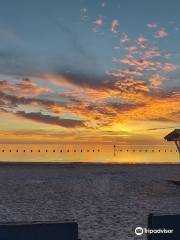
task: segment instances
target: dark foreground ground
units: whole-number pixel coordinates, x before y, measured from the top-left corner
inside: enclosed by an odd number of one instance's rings
[[[180,165],[110,165],[72,164],[68,165],[64,164],[57,165],[27,164],[0,164],[0,221],[55,221],[67,219],[75,219],[79,225],[80,238],[83,240],[99,240],[103,239],[112,240],[125,240],[140,239],[135,236],[134,231],[135,227],[140,226],[147,227],[147,217],[149,213],[164,214],[180,214],[180,186],[177,186],[167,181],[169,179],[180,179]],[[146,240],[146,236],[140,238]]]

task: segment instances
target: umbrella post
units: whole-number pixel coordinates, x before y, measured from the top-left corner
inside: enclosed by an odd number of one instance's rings
[[[180,158],[180,141],[175,141],[175,142],[179,155]]]
[[[179,153],[180,153],[180,141],[175,141],[175,143]]]

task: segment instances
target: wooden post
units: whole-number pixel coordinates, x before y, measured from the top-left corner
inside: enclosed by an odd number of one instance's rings
[[[114,156],[116,156],[116,145],[114,145]]]

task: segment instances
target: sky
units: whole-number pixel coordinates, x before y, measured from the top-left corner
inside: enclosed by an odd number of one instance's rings
[[[179,12],[180,4],[178,0],[167,1],[159,0],[155,1],[139,0],[135,1],[125,0],[78,0],[74,1],[66,0],[34,0],[30,1],[24,0],[1,0],[0,17],[0,142],[57,142],[61,141],[70,142],[82,141],[87,142],[119,142],[125,144],[145,143],[150,144],[163,142],[163,137],[175,128],[180,128],[180,17]]]

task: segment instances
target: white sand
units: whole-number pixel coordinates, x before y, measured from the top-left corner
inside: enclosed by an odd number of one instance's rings
[[[79,224],[80,239],[85,240],[99,240],[103,239],[112,240],[126,240],[138,239],[134,233],[134,228],[138,226],[147,227],[147,217],[149,213],[165,214],[176,213],[180,213],[180,187],[172,184],[166,181],[168,179],[180,178],[180,166],[175,165],[167,166],[158,166],[128,165],[110,166],[106,165],[98,166],[35,166],[0,166],[0,221],[23,221],[42,220],[75,219]],[[146,239],[146,235],[145,237],[140,239]]]

